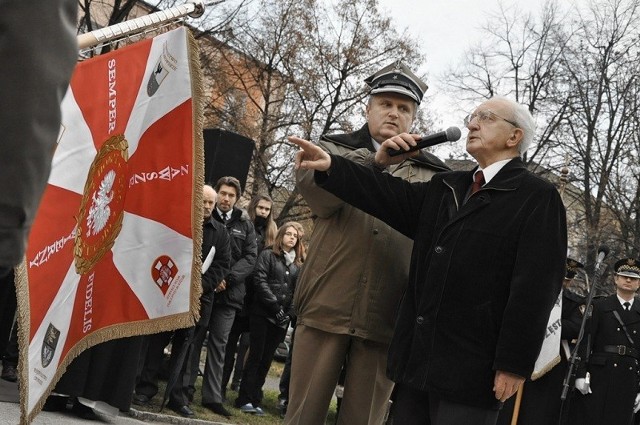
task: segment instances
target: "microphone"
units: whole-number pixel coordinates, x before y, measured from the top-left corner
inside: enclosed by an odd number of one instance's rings
[[[596,259],[595,270],[599,270],[601,264],[610,251],[609,247],[605,245],[600,245],[598,248],[597,258]]]
[[[390,157],[397,156],[406,153],[412,152],[423,148],[432,146],[446,142],[459,140],[461,136],[461,130],[457,127],[450,127],[445,131],[435,133],[431,135],[423,137],[418,141],[416,145],[407,150],[399,149],[398,150],[389,148],[387,152]]]

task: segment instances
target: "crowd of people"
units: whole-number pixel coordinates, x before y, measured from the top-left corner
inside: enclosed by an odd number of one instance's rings
[[[227,387],[239,393],[233,404],[244,414],[264,415],[263,386],[275,352],[291,324],[296,329],[282,379],[278,407],[286,425],[324,425],[336,385],[343,386],[336,425],[421,424],[447,425],[511,423],[519,415],[519,424],[632,424],[640,406],[640,304],[633,301],[640,285],[640,260],[622,257],[614,266],[615,294],[589,304],[566,287],[582,264],[567,257],[566,211],[556,187],[529,171],[521,158],[534,139],[535,122],[527,107],[504,97],[493,97],[480,104],[464,119],[468,132],[465,150],[478,162],[472,171],[452,171],[434,155],[413,148],[421,136],[410,132],[427,85],[406,66],[396,61],[365,80],[370,89],[365,125],[353,133],[324,135],[317,144],[291,135],[289,140],[301,148],[295,158],[297,187],[314,215],[314,227],[307,253],[302,225],[291,221],[276,227],[272,199],[265,195],[254,196],[245,211],[236,205],[243,192],[238,178],[227,176],[203,188],[202,296],[199,322],[190,328],[111,341],[89,348],[73,361],[45,404],[44,410],[68,410],[85,419],[129,410],[131,403],[146,405],[159,395],[158,382],[166,345],[171,344],[165,407],[184,417],[196,416],[192,408],[204,345],[206,352],[201,389],[201,404],[214,413],[229,418]],[[529,381],[545,336],[552,307],[562,300],[561,363],[541,380]],[[2,330],[3,379],[16,380],[15,326],[5,326],[14,319],[3,308]],[[14,252],[0,267],[3,292],[11,288],[11,269],[17,258]],[[566,377],[567,363],[573,352],[579,355],[575,378]],[[567,382],[572,388],[569,404],[560,402],[560,393]],[[513,401],[517,390],[524,394],[518,403]]]

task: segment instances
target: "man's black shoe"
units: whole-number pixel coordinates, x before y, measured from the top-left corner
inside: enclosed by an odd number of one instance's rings
[[[283,418],[284,418],[286,413],[288,404],[288,400],[286,399],[278,398],[278,401],[276,407],[282,419]]]
[[[141,394],[136,394],[134,393],[132,397],[132,403],[136,405],[143,406],[144,406],[148,405],[151,399],[147,395]]]
[[[232,414],[227,410],[224,407],[221,403],[208,403],[202,405],[217,414],[228,418],[232,416]]]
[[[45,411],[52,412],[65,411],[67,406],[68,400],[68,396],[59,396],[51,395],[47,398],[42,410]]]
[[[92,408],[84,405],[77,400],[76,400],[71,410],[75,415],[83,419],[92,421],[98,419],[97,415]]]
[[[18,379],[17,370],[15,365],[5,363],[3,366],[2,372],[0,376],[2,379],[11,382],[16,382]]]
[[[195,413],[186,405],[182,405],[182,406],[174,404],[173,405],[170,401],[167,405],[167,407],[180,415],[184,417],[194,417]]]

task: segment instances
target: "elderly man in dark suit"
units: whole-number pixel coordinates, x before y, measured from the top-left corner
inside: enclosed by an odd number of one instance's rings
[[[296,166],[315,170],[316,183],[360,209],[382,220],[414,240],[408,287],[400,306],[388,360],[388,374],[398,385],[394,406],[394,422],[406,425],[430,423],[434,425],[495,424],[500,404],[513,395],[525,378],[531,374],[543,340],[549,314],[558,296],[564,275],[567,243],[565,209],[554,186],[529,172],[520,157],[533,140],[534,122],[526,107],[505,98],[492,98],[478,106],[465,120],[468,130],[466,149],[478,161],[478,168],[468,172],[446,172],[435,175],[430,182],[410,184],[383,172],[385,167],[416,153],[410,151],[391,158],[387,150],[409,150],[420,139],[419,135],[402,133],[385,140],[367,168],[328,154],[310,142],[294,137],[288,139],[302,148],[296,157]]]

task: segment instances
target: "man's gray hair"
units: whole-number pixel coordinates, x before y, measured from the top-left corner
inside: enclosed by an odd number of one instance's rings
[[[535,121],[527,106],[523,105],[511,99],[501,96],[494,96],[492,99],[502,100],[508,103],[511,107],[512,116],[508,117],[517,124],[517,127],[522,129],[523,133],[523,137],[518,147],[520,155],[524,154],[532,144],[534,138],[536,127]]]

